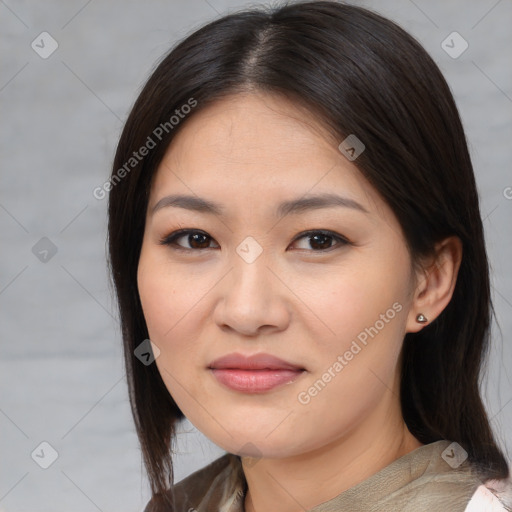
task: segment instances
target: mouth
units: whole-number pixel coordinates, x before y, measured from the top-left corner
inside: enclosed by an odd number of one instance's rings
[[[306,369],[298,365],[280,359],[268,354],[257,354],[250,356],[245,356],[241,354],[233,353],[215,360],[207,367],[219,383],[233,390],[248,393],[263,393],[282,385],[292,383],[304,373]]]

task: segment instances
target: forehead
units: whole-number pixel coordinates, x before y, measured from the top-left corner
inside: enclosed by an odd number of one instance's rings
[[[304,154],[299,148],[305,144],[309,150],[332,150],[334,139],[321,125],[318,119],[302,107],[281,96],[259,93],[244,93],[225,98],[207,106],[192,115],[186,122],[182,130],[178,132],[171,145],[170,150],[177,146],[179,150],[202,147],[201,155],[187,154],[188,158],[207,154],[211,156],[218,155],[244,161],[256,157],[261,158],[294,159],[294,155]]]
[[[308,193],[342,192],[374,208],[378,205],[379,197],[353,162],[344,157],[338,149],[339,142],[315,117],[311,112],[283,97],[260,92],[239,94],[222,99],[195,112],[184,124],[171,143],[154,177],[152,189],[153,205],[163,193],[187,192],[203,196],[214,195],[229,202],[234,200],[233,195],[250,198],[251,202],[269,202],[273,197],[298,196]]]

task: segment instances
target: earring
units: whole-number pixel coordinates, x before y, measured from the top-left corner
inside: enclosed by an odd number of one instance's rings
[[[428,319],[421,313],[419,313],[416,318],[416,321],[419,323],[427,323],[428,321]]]

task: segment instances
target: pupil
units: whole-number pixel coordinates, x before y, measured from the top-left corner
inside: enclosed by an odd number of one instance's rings
[[[320,235],[315,235],[311,237],[311,243],[310,241],[312,248],[314,248],[325,249],[330,247],[330,237],[329,235],[325,235],[319,234]],[[319,244],[318,240],[320,240]]]
[[[207,248],[209,244],[207,235],[202,234],[198,233],[194,233],[196,234],[189,235],[189,243],[191,247]],[[202,241],[201,243],[201,239],[202,237]]]

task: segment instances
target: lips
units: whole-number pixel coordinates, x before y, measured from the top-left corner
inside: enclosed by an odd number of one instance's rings
[[[215,360],[208,367],[216,379],[222,384],[234,390],[249,393],[262,393],[284,384],[293,382],[295,380],[305,372],[304,368],[271,355],[267,354],[257,354],[249,356],[245,356],[237,353],[233,353]]]
[[[249,356],[245,356],[237,353],[233,353],[215,360],[209,366],[210,368],[217,369],[229,369],[252,370],[289,370],[300,371],[305,369],[271,355],[262,353]]]

